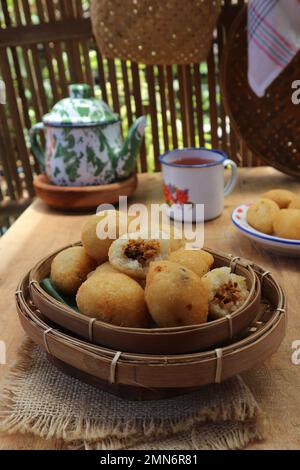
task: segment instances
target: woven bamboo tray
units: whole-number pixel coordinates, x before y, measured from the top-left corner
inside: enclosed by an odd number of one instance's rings
[[[53,359],[55,363],[59,362],[69,372],[75,371],[77,376],[89,382],[92,377],[93,385],[103,388],[101,384],[105,383],[105,389],[122,396],[141,399],[159,398],[190,391],[201,386],[214,383],[219,383],[233,376],[256,366],[275,353],[283,339],[286,329],[286,301],[283,291],[270,273],[264,273],[259,267],[254,268],[261,278],[262,284],[262,292],[264,300],[256,319],[235,341],[225,347],[197,353],[180,355],[165,356],[142,355],[113,350],[88,343],[68,334],[44,317],[31,301],[29,289],[29,274],[22,280],[16,292],[16,303],[20,321],[25,331],[32,340],[44,348]]]
[[[208,249],[215,259],[214,267],[231,266],[232,270],[247,279],[248,288],[250,292],[249,297],[243,306],[226,318],[216,320],[200,325],[192,325],[183,327],[146,329],[136,328],[120,327],[92,319],[71,309],[50,296],[40,285],[40,281],[49,275],[52,260],[56,253],[45,258],[34,267],[30,273],[30,284],[31,296],[35,304],[47,318],[74,334],[95,344],[118,350],[143,354],[184,354],[204,350],[210,347],[224,344],[229,341],[250,324],[256,316],[259,310],[260,300],[260,283],[254,271],[249,262],[218,253]]]
[[[275,168],[283,172],[299,178],[300,174],[300,154],[299,107],[294,105],[292,101],[292,90],[291,86],[294,81],[299,79],[300,57],[300,52],[266,91],[265,96],[261,98],[257,97],[248,84],[247,43],[247,7],[245,7],[233,23],[223,55],[220,74],[222,97],[225,109],[230,118],[234,130],[240,135],[254,155]]]

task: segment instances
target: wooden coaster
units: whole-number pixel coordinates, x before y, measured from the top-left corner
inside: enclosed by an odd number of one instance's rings
[[[118,202],[119,196],[129,196],[133,194],[137,187],[137,178],[136,174],[123,181],[105,185],[73,187],[67,186],[58,186],[50,183],[46,175],[44,174],[40,174],[34,178],[34,186],[37,196],[41,198],[47,205],[56,209],[65,210],[83,210],[96,208],[99,204],[108,203],[113,204]]]

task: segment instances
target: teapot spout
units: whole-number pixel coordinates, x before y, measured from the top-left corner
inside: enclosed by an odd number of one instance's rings
[[[145,116],[141,116],[133,123],[128,132],[128,134],[118,154],[118,159],[116,171],[118,178],[126,178],[135,171],[136,161],[141,144],[144,134],[145,128],[147,124],[147,120]]]

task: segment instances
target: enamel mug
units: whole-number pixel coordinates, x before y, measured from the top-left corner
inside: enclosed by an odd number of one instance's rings
[[[200,148],[187,148],[170,151],[160,156],[164,182],[164,196],[167,207],[167,213],[172,219],[180,221],[186,220],[196,222],[208,221],[220,216],[224,208],[224,197],[230,194],[236,185],[237,179],[237,165],[232,160],[228,159],[225,153],[219,150]],[[224,168],[231,168],[231,174],[226,186],[224,182]],[[204,212],[199,209],[203,204]]]

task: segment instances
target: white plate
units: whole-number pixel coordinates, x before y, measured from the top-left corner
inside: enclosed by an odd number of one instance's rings
[[[248,224],[247,219],[247,212],[250,206],[251,205],[241,205],[233,210],[231,217],[234,224],[243,234],[254,241],[258,244],[263,248],[283,255],[295,257],[300,257],[300,240],[292,240],[281,238],[274,236],[265,234],[256,230]]]

